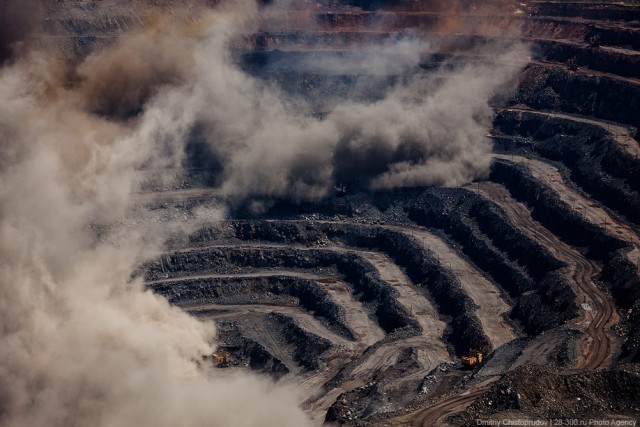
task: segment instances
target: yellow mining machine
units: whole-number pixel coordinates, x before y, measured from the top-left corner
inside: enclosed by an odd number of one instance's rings
[[[221,367],[226,366],[230,363],[231,359],[231,354],[226,351],[225,351],[217,353],[213,353],[211,356],[214,365],[219,366]]]
[[[462,365],[466,367],[472,368],[477,366],[481,364],[483,360],[483,354],[481,350],[475,349],[470,349],[469,355],[461,358]]]

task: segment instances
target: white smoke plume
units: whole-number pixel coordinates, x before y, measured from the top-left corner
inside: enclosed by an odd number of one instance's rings
[[[302,427],[309,424],[292,393],[249,375],[224,375],[198,362],[215,347],[215,329],[168,305],[131,276],[137,265],[161,248],[167,224],[149,224],[143,229],[129,226],[144,219],[133,195],[140,168],[177,168],[184,162],[184,147],[197,125],[207,145],[222,167],[217,184],[221,194],[231,197],[272,196],[304,200],[324,197],[338,179],[366,178],[374,188],[462,183],[487,172],[490,147],[482,135],[490,117],[489,100],[517,74],[518,67],[498,65],[519,59],[521,46],[504,49],[495,65],[467,66],[436,78],[422,79],[418,74],[388,90],[383,98],[373,103],[347,102],[336,107],[323,121],[312,117],[307,109],[271,85],[240,70],[234,50],[239,36],[249,33],[258,8],[249,0],[223,3],[213,12],[203,12],[197,29],[170,25],[130,35],[89,56],[76,70],[36,50],[15,58],[17,38],[12,35],[6,57],[12,58],[0,71],[0,220],[0,424],[9,427],[233,426]],[[399,58],[388,70],[396,74],[414,68],[422,43],[403,40],[400,54],[387,44],[378,57],[363,58],[358,64],[339,64],[343,73],[353,66],[366,70],[369,59],[379,73],[389,55]],[[77,83],[65,84],[70,74]]]

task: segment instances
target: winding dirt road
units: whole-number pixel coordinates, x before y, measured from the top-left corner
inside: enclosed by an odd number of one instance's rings
[[[576,368],[593,370],[609,366],[615,347],[614,339],[610,333],[611,327],[619,321],[619,316],[612,301],[594,282],[600,268],[533,219],[529,210],[526,206],[512,198],[508,190],[500,184],[489,182],[484,182],[467,187],[471,191],[477,191],[481,195],[501,206],[511,221],[531,238],[541,243],[559,259],[566,263],[571,285],[581,306],[580,316],[574,322],[575,327],[584,332]],[[578,211],[582,216],[595,223],[604,227],[611,234],[636,243],[637,236],[627,225],[618,221],[597,205],[567,187],[556,169],[545,163],[522,158],[520,162],[531,166],[532,172],[536,178],[543,180],[569,204],[579,203]],[[451,413],[462,410],[489,389],[491,383],[479,383],[462,394],[444,399],[418,412],[389,420],[392,425],[407,425],[407,420],[413,420],[413,427],[427,427],[442,425],[442,418]],[[524,355],[516,361],[515,366],[528,354],[546,344],[555,345],[544,340],[538,340],[523,350]],[[503,159],[508,156],[495,156]],[[493,376],[490,381],[498,378]]]
[[[546,112],[521,108],[504,108],[495,110],[498,111],[521,112],[547,118],[558,118],[575,122],[597,126],[603,129],[624,149],[630,154],[635,157],[640,157],[640,144],[633,136],[629,127],[618,124],[596,119],[589,117],[579,116],[565,113],[551,112]]]
[[[481,195],[502,207],[508,217],[516,226],[530,237],[542,244],[557,258],[567,264],[567,274],[570,278],[570,284],[576,295],[581,307],[581,313],[575,323],[576,327],[584,332],[585,336],[580,356],[575,367],[586,369],[595,369],[608,366],[612,351],[612,338],[609,332],[610,328],[620,320],[612,300],[593,282],[600,269],[594,262],[587,259],[575,249],[562,241],[555,235],[533,219],[529,210],[526,206],[512,198],[507,189],[499,184],[491,182],[485,182],[473,186],[473,189],[479,189]]]
[[[494,154],[493,157],[519,164],[527,168],[531,175],[555,192],[560,199],[583,218],[593,224],[601,228],[611,236],[630,243],[634,248],[626,253],[627,257],[632,263],[637,264],[639,260],[640,236],[631,226],[610,214],[593,200],[589,199],[566,185],[560,171],[552,165],[542,161],[520,156],[515,156],[499,154]]]
[[[498,348],[503,344],[516,338],[517,334],[509,323],[505,321],[505,315],[512,309],[502,298],[496,285],[491,282],[472,264],[466,260],[441,238],[423,229],[411,229],[389,226],[389,229],[398,230],[406,234],[410,234],[430,252],[437,255],[440,264],[452,271],[458,278],[465,292],[478,307],[476,314],[482,325],[483,330],[491,342],[493,348]]]
[[[469,390],[453,397],[441,401],[433,405],[421,412],[419,416],[413,420],[412,427],[432,427],[440,424],[440,420],[444,415],[463,410],[479,397],[489,390],[490,386],[497,378],[497,377],[488,380],[472,390]]]

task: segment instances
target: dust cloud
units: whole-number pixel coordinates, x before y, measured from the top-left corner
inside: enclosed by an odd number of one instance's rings
[[[123,100],[127,108],[141,101],[147,104],[138,117],[117,121],[94,106],[111,105],[117,92],[128,91],[128,84],[113,84],[112,91],[89,88],[98,76],[110,82],[105,73],[130,73],[136,66],[120,69],[104,65],[109,61],[121,62],[121,45],[90,58],[79,68],[84,80],[75,87],[65,84],[66,65],[41,52],[29,51],[0,69],[0,231],[0,424],[7,427],[74,426],[304,426],[309,424],[292,392],[250,375],[222,374],[203,365],[201,357],[214,351],[215,327],[192,318],[145,289],[140,281],[131,279],[133,270],[160,246],[166,222],[134,228],[120,225],[145,219],[133,217],[135,200],[131,195],[136,170],[142,167],[167,167],[180,165],[180,118],[186,111],[172,109],[170,90],[163,87],[180,84],[179,79],[159,84],[155,73],[144,69],[133,80],[153,88],[156,93]],[[127,45],[144,49],[148,46],[135,36]],[[154,70],[165,71],[162,57]],[[93,231],[101,225],[102,233]]]
[[[42,8],[41,3],[37,0],[3,0],[0,4],[0,65],[4,62],[10,59],[19,51],[24,48],[28,38],[36,29],[42,12]]]
[[[365,182],[372,188],[386,188],[439,185],[462,185],[489,172],[491,145],[485,134],[491,120],[490,102],[494,97],[508,92],[513,86],[527,55],[526,47],[518,43],[482,46],[475,53],[492,59],[460,66],[446,64],[436,73],[426,77],[417,67],[423,52],[433,47],[421,38],[394,37],[378,46],[366,46],[352,55],[330,57],[304,62],[305,72],[333,75],[348,74],[361,75],[363,81],[372,76],[402,76],[386,89],[379,99],[358,101],[346,100],[333,106],[324,119],[312,118],[309,106],[293,100],[272,84],[247,75],[219,50],[226,42],[221,40],[198,46],[194,89],[178,98],[181,105],[196,105],[198,123],[218,164],[222,166],[218,187],[224,195],[242,198],[259,196],[291,198],[295,200],[313,200],[325,196],[337,182],[355,180]],[[321,85],[313,94],[322,97],[323,89]],[[322,103],[313,98],[314,106]]]
[[[191,40],[182,36],[171,27],[154,29],[152,36],[147,31],[131,35],[127,43],[119,44],[112,48],[90,55],[78,69],[78,76],[82,81],[83,95],[89,104],[90,109],[99,114],[123,119],[138,114],[145,103],[165,86],[183,83],[193,65],[193,57],[189,53],[193,48]]]
[[[409,78],[389,88],[381,99],[371,103],[344,101],[321,119],[309,114],[309,108],[268,82],[248,75],[237,65],[242,37],[253,30],[259,7],[249,0],[219,3],[215,10],[201,10],[197,27],[169,23],[137,32],[95,52],[76,68],[36,49],[19,49],[24,33],[3,30],[2,59],[11,59],[0,68],[0,220],[0,424],[7,427],[226,426],[302,427],[309,424],[293,391],[247,374],[227,374],[206,367],[201,360],[215,348],[215,327],[192,318],[145,289],[140,280],[131,278],[136,267],[160,250],[169,230],[190,225],[148,221],[133,194],[140,169],[180,168],[184,163],[184,148],[196,128],[219,165],[218,190],[230,198],[265,196],[306,200],[324,197],[338,180],[363,179],[373,188],[424,185],[456,185],[487,173],[491,146],[482,133],[490,118],[489,100],[512,82],[520,68],[499,64],[517,62],[524,49],[520,46],[501,47],[494,65],[465,65],[426,79],[414,70],[423,42],[403,39],[399,56],[392,43],[366,57],[382,74],[390,56],[398,58],[389,73],[409,72]],[[2,5],[20,20],[24,9],[10,9],[19,1]],[[339,63],[341,73],[367,62]]]

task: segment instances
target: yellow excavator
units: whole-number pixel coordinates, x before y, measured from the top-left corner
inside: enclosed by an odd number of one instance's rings
[[[481,364],[483,360],[483,354],[481,350],[471,348],[468,355],[461,358],[462,365],[466,367],[472,368],[477,366]]]

